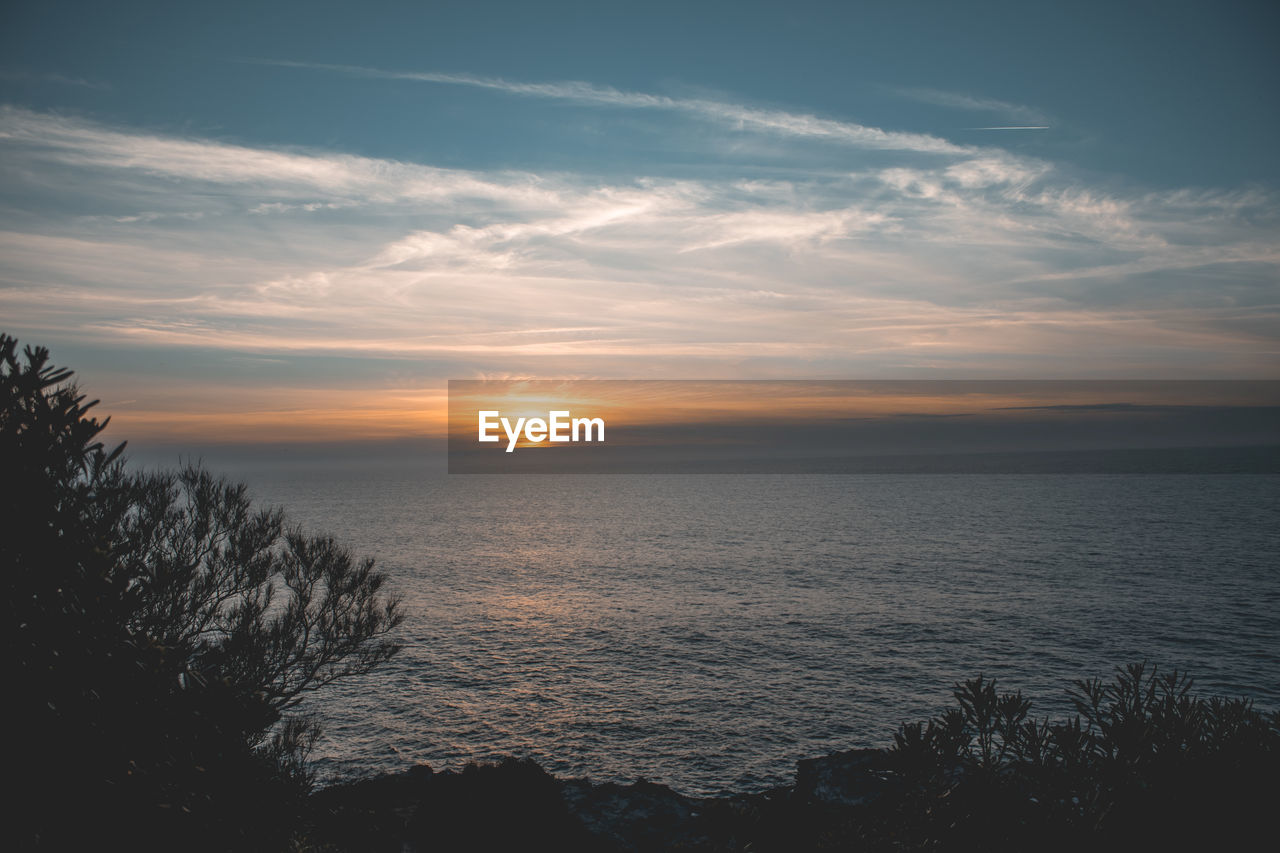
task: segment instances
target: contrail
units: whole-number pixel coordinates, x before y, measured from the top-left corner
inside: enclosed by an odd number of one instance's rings
[[[1030,130],[1042,130],[1051,129],[1050,126],[996,126],[992,127],[980,127],[966,128],[967,130],[990,131],[1007,131]]]

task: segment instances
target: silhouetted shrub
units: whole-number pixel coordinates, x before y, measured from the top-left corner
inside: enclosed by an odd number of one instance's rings
[[[1275,768],[1280,754],[1280,714],[1263,715],[1248,699],[1201,698],[1192,694],[1192,680],[1175,671],[1164,675],[1142,663],[1119,669],[1110,685],[1097,680],[1078,682],[1069,694],[1078,716],[1058,724],[1030,717],[1031,704],[1018,693],[998,693],[995,682],[979,678],[954,685],[953,694],[959,706],[928,722],[904,724],[895,735],[892,750],[899,772],[911,780],[911,795],[882,809],[866,827],[868,838],[898,837],[899,845],[910,849],[1083,849],[1169,846],[1180,850],[1192,841],[1219,848],[1266,824],[1267,803],[1277,792]]]
[[[399,650],[386,636],[401,621],[397,601],[383,590],[386,577],[330,540],[287,527],[280,511],[253,509],[245,490],[191,465],[178,472],[130,474],[121,461],[123,445],[108,451],[97,437],[106,424],[87,415],[92,407],[70,382],[71,372],[50,367],[47,350],[28,347],[20,358],[14,338],[0,335],[0,508],[6,644],[14,672],[7,689],[14,720],[17,838],[22,848],[117,844],[133,849],[274,849],[288,843],[292,814],[302,808],[311,783],[306,757],[318,730],[315,722],[292,711],[306,694],[342,677],[369,671]]]

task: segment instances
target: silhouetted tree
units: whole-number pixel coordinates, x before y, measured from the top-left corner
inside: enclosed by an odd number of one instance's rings
[[[295,709],[306,694],[343,677],[370,671],[399,651],[388,635],[401,619],[397,599],[385,592],[385,576],[331,540],[289,527],[279,509],[254,509],[244,489],[191,465],[178,472],[130,473],[122,463],[123,444],[109,451],[98,438],[107,421],[95,420],[67,370],[51,367],[46,349],[27,347],[20,357],[15,339],[0,334],[0,582],[4,585],[5,637],[11,668],[8,703],[14,712],[14,766],[21,789],[15,804],[17,839],[23,847],[62,848],[91,839],[97,847],[111,840],[137,848],[271,849],[289,841],[290,821],[311,783],[306,759],[319,727]]]

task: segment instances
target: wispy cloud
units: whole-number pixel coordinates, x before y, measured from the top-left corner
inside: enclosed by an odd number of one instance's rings
[[[977,112],[994,113],[1035,126],[1048,126],[1053,123],[1048,116],[1038,109],[993,98],[975,96],[970,94],[927,88],[901,87],[885,87],[886,91],[901,97],[950,109]],[[1006,129],[1004,128],[975,128],[979,129]]]
[[[28,159],[87,169],[105,169],[219,184],[251,187],[255,196],[291,195],[300,190],[327,194],[319,204],[336,204],[334,197],[371,202],[404,199],[427,199],[463,195],[491,199],[554,204],[558,199],[541,188],[533,175],[504,175],[498,180],[484,180],[468,172],[330,153],[321,155],[302,150],[279,150],[249,147],[207,140],[123,132],[97,124],[54,114],[38,113],[9,105],[0,108],[0,140]]]
[[[7,204],[0,208],[0,311],[30,340],[66,339],[101,348],[156,349],[176,363],[185,351],[272,355],[226,369],[243,371],[209,393],[268,407],[269,389],[299,384],[294,360],[337,356],[375,364],[349,381],[327,376],[333,429],[353,427],[339,412],[348,398],[370,425],[389,411],[371,402],[370,390],[489,372],[540,375],[759,377],[816,376],[1052,376],[1269,375],[1278,367],[1280,251],[1274,199],[1265,192],[1188,191],[1118,194],[1062,176],[1052,165],[990,149],[854,170],[762,179],[723,171],[693,179],[454,169],[313,150],[271,148],[110,127],[72,117],[8,108],[0,112],[0,160]],[[105,379],[95,393],[129,399],[161,430],[166,402]],[[318,395],[288,398],[290,410],[320,412]],[[184,409],[180,428],[196,430],[199,418]],[[289,420],[254,408],[263,425]]]
[[[437,72],[392,71],[358,66],[309,63],[275,60],[252,60],[260,64],[339,73],[375,79],[400,80],[481,88],[522,96],[557,100],[579,104],[650,110],[662,110],[682,113],[743,131],[764,132],[790,137],[816,139],[863,148],[939,154],[966,154],[974,149],[927,134],[898,132],[806,114],[759,108],[702,98],[678,98],[638,92],[629,92],[579,81],[543,83],[514,82],[496,78]]]
[[[112,88],[109,83],[51,72],[39,72],[11,69],[0,70],[0,80],[23,83],[42,83],[102,90],[108,90]]]

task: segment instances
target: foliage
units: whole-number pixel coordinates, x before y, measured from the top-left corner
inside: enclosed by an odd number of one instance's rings
[[[871,823],[870,836],[895,836],[896,845],[911,849],[1150,848],[1167,844],[1179,849],[1198,837],[1210,847],[1218,846],[1264,819],[1264,802],[1276,792],[1274,767],[1280,755],[1280,714],[1263,714],[1247,699],[1202,698],[1192,693],[1192,680],[1177,671],[1162,673],[1142,662],[1121,668],[1109,685],[1097,679],[1077,682],[1068,694],[1078,714],[1057,724],[1030,716],[1031,703],[1019,693],[1001,693],[983,676],[954,685],[956,707],[927,722],[904,724],[894,736],[893,757],[897,771],[910,782],[907,796],[894,802]]]
[[[310,785],[307,756],[319,727],[296,709],[306,695],[340,678],[371,671],[399,650],[387,636],[401,620],[398,602],[371,560],[358,560],[332,540],[288,526],[280,510],[253,508],[246,490],[190,465],[177,472],[132,473],[123,466],[123,444],[109,451],[98,438],[107,421],[96,420],[65,369],[51,367],[46,349],[27,347],[20,357],[15,339],[0,335],[0,506],[6,642],[16,674],[8,691],[17,727],[16,768],[25,778],[15,812],[27,819],[17,835],[23,846],[56,848],[111,839],[133,847],[240,849],[277,847],[287,842],[290,810],[299,807]]]

